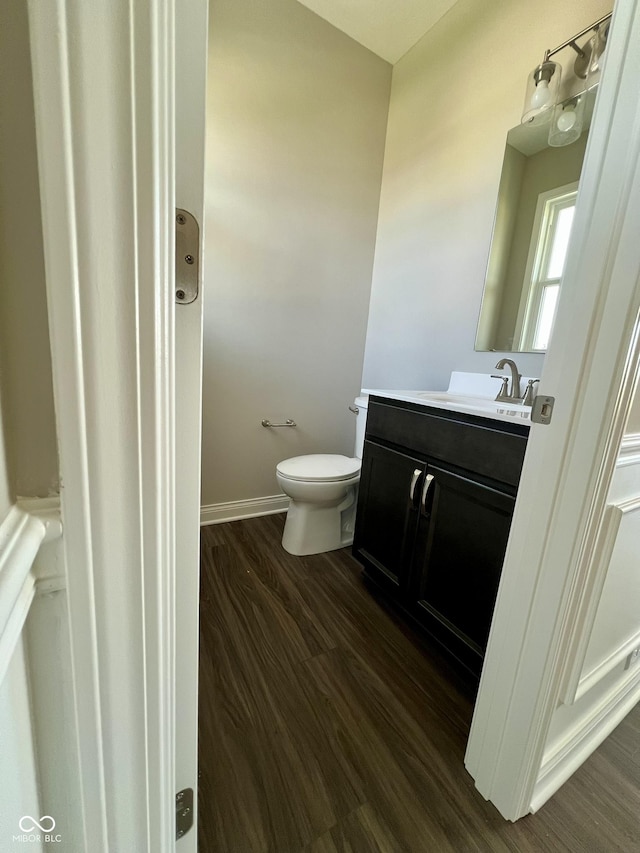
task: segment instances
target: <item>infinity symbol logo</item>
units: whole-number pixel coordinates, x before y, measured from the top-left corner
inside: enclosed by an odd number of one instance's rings
[[[40,817],[39,821],[31,816],[25,815],[19,820],[19,826],[22,831],[26,833],[30,832],[37,828],[42,832],[49,833],[53,831],[56,825],[56,823],[53,817],[46,815]]]

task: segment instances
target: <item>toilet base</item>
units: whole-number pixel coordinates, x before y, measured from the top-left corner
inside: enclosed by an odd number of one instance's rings
[[[292,555],[301,556],[322,553],[346,547],[352,544],[356,504],[356,489],[352,487],[344,499],[336,505],[327,505],[298,501],[291,499],[283,532],[282,543],[284,549]]]

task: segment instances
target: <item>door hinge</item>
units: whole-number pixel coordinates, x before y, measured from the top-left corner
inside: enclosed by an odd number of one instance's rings
[[[551,422],[555,401],[555,397],[538,394],[534,400],[531,413],[531,422],[547,425]]]
[[[188,304],[193,302],[198,298],[200,269],[199,256],[199,226],[194,216],[184,209],[176,209],[175,224],[176,222],[175,245],[175,296],[177,304]]]
[[[176,812],[176,841],[181,838],[193,827],[193,805],[194,793],[192,788],[185,788],[177,793],[175,798]]]

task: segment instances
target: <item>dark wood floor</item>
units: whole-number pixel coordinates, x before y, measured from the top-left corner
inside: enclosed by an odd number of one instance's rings
[[[202,529],[202,602],[201,606],[199,851],[203,853],[433,853],[487,851],[606,853],[640,851],[640,709],[636,709],[540,812],[511,825],[478,794],[462,763],[473,707],[473,692],[370,594],[361,581],[359,566],[346,551],[303,558],[290,557],[281,547],[282,514]]]

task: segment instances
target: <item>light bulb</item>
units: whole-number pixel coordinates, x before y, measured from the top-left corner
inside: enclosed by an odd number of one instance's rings
[[[551,94],[549,90],[549,85],[547,80],[541,79],[537,84],[531,99],[531,109],[540,109],[548,105],[551,99]]]
[[[538,66],[533,71],[528,77],[524,108],[521,121],[524,125],[533,122],[538,126],[551,120],[554,105],[556,104],[561,75],[561,68],[559,64],[546,60]]]
[[[556,122],[558,130],[562,132],[566,132],[572,129],[576,123],[577,117],[573,108],[568,108],[563,110],[558,117]]]

